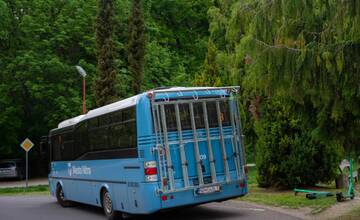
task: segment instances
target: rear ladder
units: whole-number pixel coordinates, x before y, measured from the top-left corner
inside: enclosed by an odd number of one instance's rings
[[[223,88],[213,88],[213,90],[219,90],[224,89],[230,91],[229,96],[224,95],[212,98],[200,99],[197,94],[198,90],[194,91],[193,99],[181,100],[171,100],[167,98],[160,100],[155,99],[157,93],[164,93],[169,98],[168,92],[154,91],[151,101],[154,129],[156,141],[156,147],[151,151],[157,155],[160,180],[160,187],[158,190],[159,193],[169,193],[198,188],[200,187],[223,184],[245,179],[244,166],[245,164],[243,139],[239,110],[236,100],[236,95],[239,91],[239,87],[225,87]],[[191,186],[189,181],[188,162],[185,151],[180,112],[179,111],[179,104],[189,104],[191,127],[193,136],[191,140],[186,141],[193,143],[196,165],[197,177],[200,184]],[[221,183],[217,181],[217,174],[211,140],[219,140],[221,149],[224,169],[225,182]],[[165,105],[174,105],[176,121],[177,133],[178,137],[176,141],[169,141],[167,124],[166,119]],[[202,161],[200,160],[199,145],[199,141],[206,141],[210,165],[211,183],[204,183],[204,178],[202,170]],[[174,168],[171,153],[171,146],[175,145],[179,146],[183,183],[181,187],[175,187]],[[208,114],[206,106],[208,101],[215,101],[216,105],[216,111],[219,133],[219,137],[211,136],[208,120]],[[232,134],[225,137],[223,130],[220,108],[220,101],[229,101],[230,120],[232,130]],[[202,105],[205,131],[207,139],[199,138],[196,127],[193,104],[200,102]],[[231,178],[229,170],[229,160],[224,140],[231,137],[233,155],[236,171],[236,178]],[[173,91],[181,95],[183,91]],[[205,90],[210,94],[210,89],[198,89]]]

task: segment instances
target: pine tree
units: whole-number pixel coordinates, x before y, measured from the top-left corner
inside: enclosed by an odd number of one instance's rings
[[[144,27],[144,23],[143,10],[141,0],[134,0],[132,4],[132,10],[130,19],[129,30],[129,40],[127,46],[128,59],[129,67],[128,67],[133,79],[132,87],[135,94],[139,93],[141,91],[141,87],[143,80],[144,64],[145,44]]]
[[[214,44],[212,40],[209,40],[208,45],[208,49],[204,64],[203,70],[202,74],[197,76],[194,83],[197,85],[204,86],[220,86],[221,84],[221,79],[220,72],[216,58],[217,58],[217,53],[218,53],[216,45]]]
[[[252,129],[256,133],[257,159],[257,167],[260,175],[259,183],[264,186],[284,186],[293,187],[298,184],[311,185],[319,181],[328,181],[334,178],[343,149],[349,151],[351,147],[359,145],[360,113],[359,91],[360,75],[360,43],[360,4],[356,1],[298,1],[294,0],[282,1],[246,0],[242,1],[234,1],[233,5],[227,10],[220,1],[218,8],[209,9],[210,21],[210,35],[218,50],[217,66],[232,74],[233,79],[238,79],[242,89],[242,100],[248,100],[245,105],[249,106],[255,123],[249,128],[245,125],[245,133]],[[252,103],[253,98],[260,96],[262,101],[255,109]],[[220,53],[225,53],[228,59],[221,59]],[[245,122],[250,120],[245,117]]]
[[[117,94],[115,89],[116,79],[117,72],[115,62],[115,48],[113,39],[114,29],[114,6],[112,0],[98,0],[98,12],[96,22],[96,26],[97,62],[97,67],[98,77],[95,83],[95,97],[97,106],[102,106],[106,104],[111,103],[115,99]]]

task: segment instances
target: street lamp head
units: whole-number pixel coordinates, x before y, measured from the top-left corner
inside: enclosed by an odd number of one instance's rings
[[[77,65],[75,66],[78,72],[82,77],[86,77],[87,73],[86,72],[81,66]]]

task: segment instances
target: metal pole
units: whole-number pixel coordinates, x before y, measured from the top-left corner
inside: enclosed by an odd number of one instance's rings
[[[216,108],[218,121],[219,131],[219,135],[221,147],[223,157],[224,169],[224,173],[226,178],[226,182],[230,182],[230,177],[228,160],[228,156],[226,151],[226,147],[224,141],[224,136],[223,132],[221,114],[219,101],[216,101]]]
[[[193,134],[194,148],[195,158],[197,166],[197,171],[199,183],[200,186],[204,185],[203,175],[202,170],[202,162],[200,159],[200,152],[197,137],[196,125],[194,117],[194,113],[193,104],[194,103],[190,102],[189,105],[190,112],[191,124]]]
[[[161,115],[161,119],[163,130],[163,134],[165,145],[165,153],[167,165],[167,170],[169,175],[170,185],[170,190],[174,190],[175,189],[174,172],[174,168],[172,162],[171,154],[171,150],[169,145],[167,129],[165,112],[163,103],[161,106],[160,104]]]
[[[26,151],[26,191],[28,188],[28,151]]]
[[[86,80],[84,76],[83,78],[83,114],[87,113],[86,112]]]
[[[189,187],[189,183],[188,170],[187,165],[188,167],[188,163],[187,161],[184,147],[182,130],[181,121],[180,115],[179,106],[178,104],[175,104],[175,110],[177,126],[178,135],[180,152],[180,157],[182,166],[182,170],[183,174],[184,184],[185,188]]]

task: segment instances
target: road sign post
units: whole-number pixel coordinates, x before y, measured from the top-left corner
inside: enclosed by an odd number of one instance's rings
[[[25,150],[26,154],[26,189],[28,189],[28,153],[32,148],[34,145],[31,141],[30,139],[26,138],[21,144],[20,146]]]

